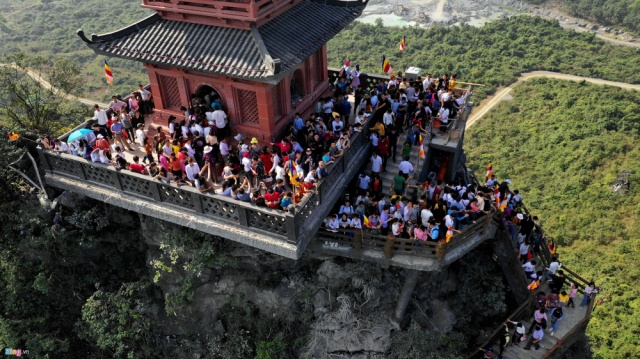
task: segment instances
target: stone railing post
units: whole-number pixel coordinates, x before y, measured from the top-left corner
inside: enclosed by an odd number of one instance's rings
[[[39,154],[39,156],[44,168],[47,172],[52,172],[52,170],[47,158],[47,157],[44,152],[44,149],[40,146],[42,145],[38,145],[37,148],[37,150]]]
[[[123,191],[123,188],[120,179],[120,175],[119,171],[115,170],[112,170],[111,173],[113,181],[117,190],[122,191]]]
[[[194,204],[194,208],[195,212],[200,213],[204,213],[203,207],[201,199],[202,195],[201,193],[191,193],[192,201],[193,206]]]
[[[158,202],[162,202],[160,194],[160,189],[159,191],[158,183],[156,182],[151,181],[150,183],[150,187],[154,200]]]
[[[393,257],[393,248],[395,244],[395,236],[391,234],[389,234],[386,241],[385,246],[384,253],[385,251],[385,258],[390,259]]]
[[[296,243],[298,242],[296,220],[296,216],[293,215],[289,213],[285,216],[285,223],[287,234],[287,238],[289,242]],[[302,226],[302,223],[298,224]]]
[[[241,226],[245,227],[249,227],[249,214],[247,208],[243,206],[237,206],[238,215],[238,219]]]

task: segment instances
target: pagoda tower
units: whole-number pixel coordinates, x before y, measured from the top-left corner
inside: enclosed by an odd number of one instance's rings
[[[227,1],[205,0],[143,0],[142,7],[153,9],[156,13],[134,24],[111,33],[86,37],[81,29],[78,34],[96,54],[141,61],[147,69],[156,108],[156,121],[165,124],[170,114],[183,119],[180,107],[188,105],[192,94],[201,94],[214,91],[219,94],[235,131],[268,142],[280,135],[296,112],[306,114],[312,110],[318,98],[329,90],[325,43],[361,14],[368,0],[345,1],[333,0],[322,1],[310,0],[243,0]]]

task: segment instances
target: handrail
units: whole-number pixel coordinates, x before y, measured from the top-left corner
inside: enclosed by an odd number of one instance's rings
[[[289,242],[294,244],[298,242],[296,217],[287,212],[259,207],[249,203],[214,194],[201,193],[190,186],[179,186],[155,180],[151,177],[125,170],[119,171],[110,166],[95,163],[77,156],[61,153],[54,153],[38,148],[45,167],[47,171],[78,179],[85,182],[101,186],[128,195],[133,195],[176,207],[183,211],[200,214],[224,221],[274,236],[278,236]]]
[[[469,226],[463,229],[462,232],[453,236],[449,243],[436,242],[430,241],[421,241],[414,239],[399,238],[392,235],[385,236],[372,234],[366,228],[361,230],[356,230],[349,228],[340,228],[335,232],[324,229],[320,229],[317,233],[316,240],[321,242],[334,240],[353,249],[371,249],[384,250],[386,259],[391,259],[395,254],[412,255],[423,257],[437,258],[439,262],[443,263],[447,260],[446,255],[466,243],[471,239],[479,232],[485,231],[493,219],[493,215],[486,215],[485,219]],[[425,249],[433,253],[425,253]]]
[[[492,333],[488,340],[483,343],[479,348],[484,348],[488,346],[493,344],[500,336],[504,330],[504,325],[508,323],[509,320],[519,319],[528,312],[533,303],[535,297],[530,294],[529,298],[510,314],[508,318],[499,325]],[[476,349],[472,354],[468,356],[468,359],[477,359],[479,354],[481,354],[481,350]]]
[[[590,297],[590,303],[583,319],[579,322],[566,334],[560,339],[556,343],[542,358],[548,358],[563,346],[565,339],[571,337],[584,328],[590,319],[590,316],[595,306],[596,293],[592,293]],[[580,276],[576,273],[563,265],[562,269],[579,280],[574,279],[567,275],[567,279],[571,279],[576,285],[581,293],[585,292],[581,289],[590,282]],[[536,224],[536,228],[540,231],[543,243],[542,254],[541,259],[547,262],[546,267],[551,261],[551,256],[543,229],[540,225]],[[483,348],[495,342],[498,338],[504,327],[505,321],[495,330],[489,340],[480,347]],[[532,292],[525,303],[524,303],[509,316],[510,319],[515,318],[515,314],[519,312],[526,304],[531,305],[531,301],[535,298]],[[478,349],[473,352],[468,358],[470,359],[477,358],[481,351]],[[532,215],[523,202],[522,207],[529,216]],[[581,280],[584,284],[580,284]]]

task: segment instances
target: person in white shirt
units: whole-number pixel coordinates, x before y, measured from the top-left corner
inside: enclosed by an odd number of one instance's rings
[[[98,104],[97,103],[94,107],[94,115],[93,120],[96,120],[99,127],[104,128],[106,131],[108,139],[111,140],[112,136],[111,130],[107,126],[108,121],[109,119],[105,110],[102,110]]]
[[[442,122],[443,123],[448,123],[449,116],[450,112],[448,108],[442,108],[440,112],[440,119]]]
[[[349,225],[351,228],[358,229],[362,229],[362,224],[359,215],[355,215],[352,219],[349,220]]]
[[[410,172],[414,171],[414,168],[412,164],[405,158],[399,165],[398,167],[401,172],[405,175],[405,177],[409,175]]]
[[[327,223],[326,226],[327,230],[331,231],[332,232],[337,232],[340,226],[337,217],[333,216],[329,216],[327,219]]]
[[[252,162],[250,158],[249,157],[249,153],[245,152],[241,161],[241,163],[243,167],[243,175],[248,178],[251,183],[253,179],[253,175],[251,169]]]
[[[142,86],[140,83],[138,92],[140,93],[141,103],[139,103],[140,113],[144,115],[149,114],[152,112],[152,108],[151,103],[150,101],[152,96],[150,91],[146,90],[143,85]]]
[[[219,141],[219,148],[221,156],[222,156],[225,163],[227,162],[229,155],[229,147],[227,141],[228,140],[224,137],[218,137]]]
[[[360,110],[354,120],[355,121],[354,124],[363,124],[365,123],[364,112],[363,110]]]
[[[346,200],[345,204],[340,207],[339,212],[340,215],[345,214],[349,215],[354,213],[355,211],[353,207],[348,200],[347,202]]]
[[[275,176],[276,182],[280,179],[282,179],[286,183],[285,175],[286,177],[286,171],[283,167],[278,164],[273,166],[273,172],[275,172]]]
[[[69,154],[70,152],[70,150],[68,144],[65,142],[63,142],[58,139],[57,139],[53,142],[55,143],[55,147],[52,151],[52,152],[61,153],[65,153]]]
[[[422,210],[420,214],[421,216],[422,224],[427,227],[429,219],[433,217],[433,214],[431,210],[431,205],[428,204],[426,208]]]
[[[200,169],[199,166],[191,156],[188,160],[188,164],[185,167],[185,173],[186,171],[187,178],[190,182],[194,182],[195,180],[194,175],[200,173]]]
[[[374,149],[377,149],[378,144],[378,140],[377,131],[373,131],[370,136],[370,138],[371,142],[374,147]]]
[[[369,189],[369,185],[371,180],[370,177],[363,173],[359,175],[359,179],[358,181],[359,187],[362,191],[363,193],[367,191]]]
[[[430,87],[433,82],[433,81],[430,74],[428,74],[426,78],[423,82],[423,87],[426,92]]]
[[[217,129],[217,135],[220,139],[221,138],[227,137],[228,133],[227,124],[227,114],[221,109],[217,109],[219,110],[215,110],[212,114],[212,118]]]
[[[562,263],[558,261],[557,257],[553,256],[550,265],[549,263],[549,267],[545,268],[546,269],[546,273],[545,274],[547,278],[547,279],[552,280],[552,275],[556,275],[558,269],[562,267]]]
[[[91,158],[92,162],[99,162],[104,164],[108,164],[110,163],[109,159],[105,155],[104,151],[97,148],[95,148],[91,153]]]
[[[387,110],[383,115],[383,123],[385,126],[389,126],[393,125],[394,121],[394,115],[392,111],[392,109],[391,107],[387,109]]]
[[[383,163],[382,158],[376,153],[378,152],[374,152],[370,160],[371,162],[371,170],[373,174],[379,174],[381,169],[382,163]]]
[[[144,142],[145,136],[142,123],[141,125],[140,123],[136,131],[136,136],[138,140],[138,144],[142,147],[144,147]]]

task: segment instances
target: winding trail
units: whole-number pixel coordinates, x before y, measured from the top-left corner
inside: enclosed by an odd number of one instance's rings
[[[621,82],[611,81],[600,79],[559,73],[546,71],[534,71],[532,72],[524,73],[513,83],[507,87],[498,90],[494,96],[490,97],[474,110],[471,114],[466,123],[466,127],[467,129],[489,112],[494,107],[502,101],[506,96],[510,94],[512,89],[520,83],[530,79],[542,77],[573,81],[577,82],[584,81],[594,84],[618,87],[625,89],[636,90],[640,91],[640,84],[632,84]]]
[[[20,68],[14,64],[8,64],[0,63],[0,67],[9,67],[23,72],[41,84],[44,88],[48,90],[53,88],[52,84],[42,77],[37,73],[33,71],[28,69],[24,70]],[[108,104],[96,101],[91,99],[85,98],[80,97],[60,91],[66,98],[70,100],[79,102],[86,105],[92,106],[97,104],[104,109],[108,108]]]

